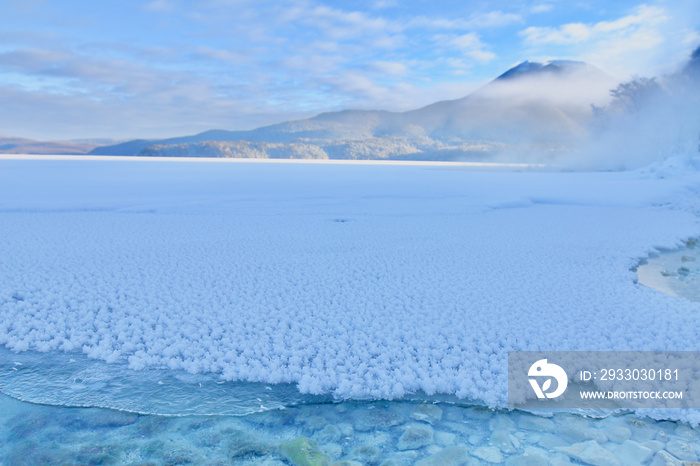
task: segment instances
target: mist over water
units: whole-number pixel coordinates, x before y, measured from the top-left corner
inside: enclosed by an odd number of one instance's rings
[[[583,144],[575,149],[569,157],[562,157],[562,166],[569,169],[620,170],[633,169],[670,159],[682,164],[692,163],[692,158],[698,156],[700,149],[700,61],[699,47],[689,62],[681,69],[672,75],[659,78],[635,78],[611,91],[615,96],[607,106],[594,108],[595,117],[589,129],[588,135]]]
[[[657,77],[633,77],[622,83],[593,66],[576,62],[567,62],[557,71],[532,72],[528,67],[544,65],[526,62],[513,69],[516,73],[493,81],[464,100],[471,103],[470,111],[476,109],[476,120],[489,127],[485,133],[490,139],[504,143],[505,147],[492,153],[492,161],[544,164],[553,169],[574,170],[629,170],[665,161],[669,164],[688,166],[700,152],[700,46],[686,63],[679,65],[677,71],[669,75]],[[480,127],[463,117],[456,117],[468,123],[469,128]],[[517,74],[519,68],[526,70]]]

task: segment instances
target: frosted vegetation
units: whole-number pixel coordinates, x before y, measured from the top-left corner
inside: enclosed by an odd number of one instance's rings
[[[381,138],[318,140],[301,138],[293,142],[281,143],[240,141],[209,141],[168,145],[156,144],[145,148],[138,153],[143,156],[198,157],[251,158],[332,159],[367,160],[464,160],[466,155],[472,161],[490,160],[495,154],[511,148],[507,144],[488,141],[480,142],[466,142],[458,141],[446,142],[433,140],[427,137],[416,138],[385,137]],[[536,148],[542,152],[562,149],[561,145],[543,144]]]
[[[700,149],[700,114],[697,110],[700,106],[700,46],[682,70],[672,75],[659,78],[638,77],[628,82],[621,84],[610,92],[614,98],[608,106],[601,108],[592,106],[596,117],[592,135],[588,140],[586,148],[572,158],[573,166],[592,168],[623,169],[635,168],[670,158],[697,154]]]

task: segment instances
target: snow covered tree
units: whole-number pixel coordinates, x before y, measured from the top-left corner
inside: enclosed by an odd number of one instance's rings
[[[619,109],[630,112],[640,112],[645,105],[658,98],[663,94],[663,90],[660,84],[653,78],[639,77],[635,76],[631,81],[619,84],[616,88],[610,91],[613,100],[611,104],[611,108]]]

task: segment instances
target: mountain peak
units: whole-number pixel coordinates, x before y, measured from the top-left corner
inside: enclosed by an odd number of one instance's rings
[[[558,74],[579,69],[587,68],[588,66],[585,62],[569,60],[552,60],[544,63],[525,61],[508,70],[496,78],[498,80],[514,79],[526,76],[531,76],[545,74]]]

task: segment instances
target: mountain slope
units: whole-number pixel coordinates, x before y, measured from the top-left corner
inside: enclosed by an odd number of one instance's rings
[[[608,91],[616,85],[616,81],[596,68],[580,62],[556,61],[545,64],[524,62],[509,70],[485,86],[464,98],[436,103],[408,113],[410,119],[421,126],[431,137],[440,138],[457,137],[475,139],[490,139],[513,143],[529,141],[546,142],[562,142],[585,135],[585,127],[592,115],[590,104],[600,105],[609,99]]]
[[[285,122],[249,131],[212,130],[192,136],[159,140],[137,140],[118,145],[95,148],[91,154],[132,155],[167,155],[169,147],[180,153],[198,154],[196,150],[201,149],[204,155],[218,146],[215,152],[226,146],[232,157],[237,155],[234,145],[211,145],[204,142],[236,143],[240,150],[250,150],[250,143],[289,144],[289,154],[275,148],[276,157],[297,157],[300,143],[326,147],[330,142],[369,141],[375,146],[381,141],[395,145],[397,138],[416,143],[415,154],[425,153],[425,147],[449,146],[486,141],[496,144],[516,145],[531,144],[569,144],[586,135],[586,127],[592,115],[590,104],[601,105],[609,99],[609,92],[618,82],[596,68],[581,62],[554,61],[546,63],[524,62],[507,71],[481,89],[461,99],[438,102],[419,109],[405,112],[350,110],[320,114],[310,119]],[[340,151],[334,151],[331,158],[354,158]],[[264,157],[267,152],[250,152]]]
[[[0,136],[0,154],[23,154],[56,155],[78,155],[87,154],[99,145],[95,143],[78,141],[39,141],[28,139],[5,136]]]

